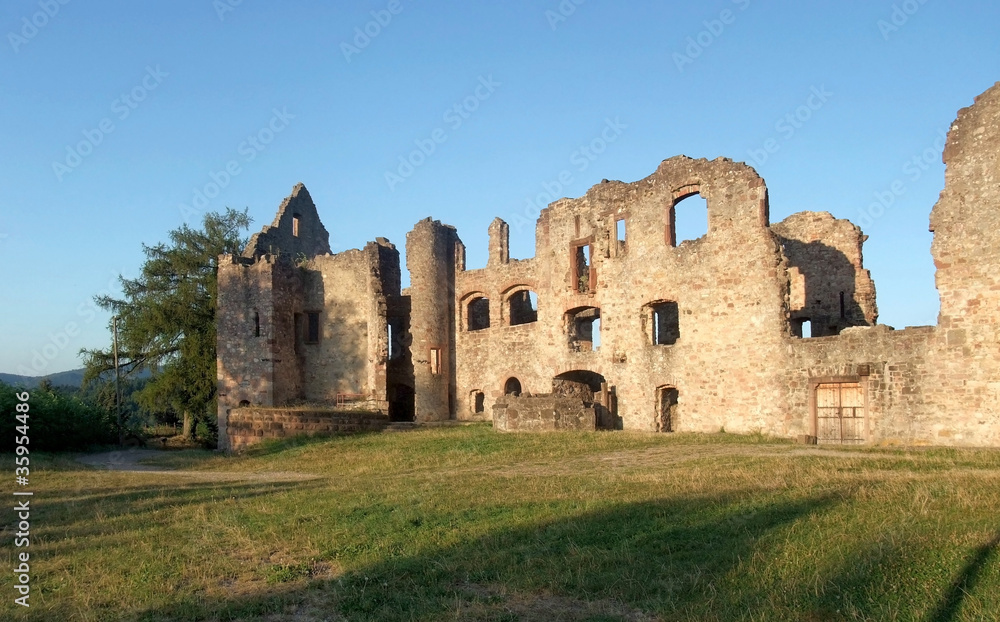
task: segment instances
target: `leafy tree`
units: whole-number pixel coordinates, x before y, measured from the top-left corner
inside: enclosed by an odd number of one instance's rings
[[[247,241],[242,235],[252,222],[247,212],[228,209],[224,214],[210,213],[204,216],[202,229],[193,229],[185,225],[170,232],[170,244],[142,245],[146,260],[137,279],[120,278],[123,293],[121,298],[95,296],[96,305],[118,316],[119,367],[126,378],[147,368],[152,374],[148,382],[135,395],[137,401],[146,411],[159,412],[170,410],[184,415],[184,435],[193,436],[198,422],[201,431],[211,435],[215,429],[216,357],[216,321],[218,256],[224,253],[239,254]],[[86,363],[85,383],[96,380],[114,370],[113,346],[103,350],[82,350]]]

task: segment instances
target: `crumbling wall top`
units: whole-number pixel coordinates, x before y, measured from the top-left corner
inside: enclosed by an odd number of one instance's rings
[[[329,234],[321,222],[315,205],[305,186],[300,182],[293,189],[291,194],[282,203],[272,224],[263,228],[261,232],[253,235],[243,253],[243,257],[256,258],[266,254],[283,255],[310,259],[318,255],[330,254]]]

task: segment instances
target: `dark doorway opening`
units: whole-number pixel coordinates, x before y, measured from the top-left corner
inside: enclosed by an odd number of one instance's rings
[[[389,389],[389,415],[390,421],[403,422],[415,420],[415,392],[414,388],[404,384],[394,384]]]
[[[655,417],[656,431],[661,432],[673,432],[676,428],[676,419],[678,407],[679,396],[679,392],[676,388],[668,386],[661,386],[656,389],[656,412]]]

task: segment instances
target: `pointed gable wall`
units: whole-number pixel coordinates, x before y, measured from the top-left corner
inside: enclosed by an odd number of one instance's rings
[[[319,255],[330,254],[329,234],[321,222],[315,206],[305,186],[300,182],[293,189],[292,194],[283,201],[272,224],[263,228],[261,232],[253,235],[243,253],[243,257],[254,258],[267,254],[288,256],[292,258],[300,257],[311,259]]]

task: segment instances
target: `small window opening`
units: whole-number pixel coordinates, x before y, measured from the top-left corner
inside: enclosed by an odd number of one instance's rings
[[[537,321],[538,317],[537,294],[529,290],[518,291],[509,297],[509,310],[510,326],[531,323]]]
[[[621,253],[625,251],[626,245],[626,223],[624,219],[620,219],[616,221],[616,238],[618,246],[618,252]]]
[[[476,414],[485,412],[485,394],[481,391],[476,390],[471,392],[470,397],[470,407],[472,412]]]
[[[436,375],[440,374],[441,368],[441,348],[430,348],[430,369],[432,374]]]
[[[300,233],[300,222],[301,218],[299,214],[293,214],[292,223],[292,233],[293,237],[299,237]]]
[[[255,311],[254,314],[254,337],[261,337],[260,317],[259,312]]]
[[[238,405],[239,408],[243,408],[251,406],[250,405],[250,401],[248,400],[241,400]]]
[[[708,230],[708,210],[707,201],[697,192],[693,192],[674,201],[673,205],[669,209],[668,240],[671,245],[675,246],[686,241],[695,240],[707,234]]]
[[[600,346],[600,309],[593,307],[583,307],[566,313],[566,329],[571,350],[579,352],[596,351]]]
[[[320,331],[319,312],[307,312],[307,330],[305,340],[306,344],[315,344],[319,342],[320,338]]]
[[[791,320],[791,328],[794,336],[800,338],[812,338],[811,320],[807,318],[796,318]]]
[[[592,276],[590,267],[592,256],[591,244],[586,244],[575,247],[574,251],[573,272],[573,286],[576,292],[581,293],[589,293],[591,289]]]
[[[504,394],[507,395],[519,396],[521,394],[522,390],[521,384],[516,377],[511,377],[505,382],[504,389]]]
[[[677,303],[672,301],[667,301],[650,304],[647,319],[649,327],[649,335],[652,345],[674,345],[680,337],[679,330],[679,308]]]
[[[842,319],[846,318],[845,292],[841,291],[839,294],[840,304],[840,316]]]
[[[468,303],[467,327],[469,331],[473,331],[482,330],[490,327],[490,308],[489,299],[484,297],[477,297]]]

